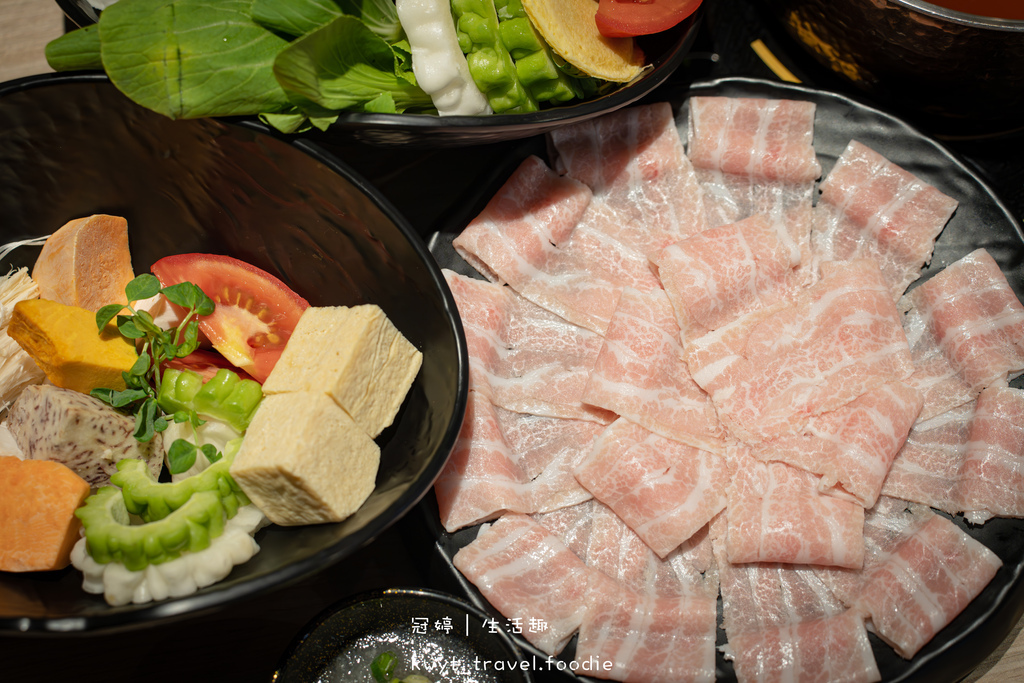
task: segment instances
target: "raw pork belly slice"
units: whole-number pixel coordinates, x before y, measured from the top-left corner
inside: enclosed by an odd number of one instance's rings
[[[729,471],[724,457],[659,436],[623,418],[619,418],[606,428],[598,438],[592,450],[574,472],[578,481],[598,499],[607,505],[660,556],[664,557],[697,532],[725,507]]]
[[[798,268],[802,262],[801,241],[807,236],[793,235],[778,221],[770,222],[762,215],[756,215],[737,223],[716,227],[666,247],[652,258],[675,313],[683,340],[694,339],[720,327],[745,314],[782,300],[802,283],[803,277]]]
[[[448,532],[495,518],[505,512],[543,512],[576,504],[591,498],[591,494],[579,485],[572,473],[603,428],[595,422],[542,417],[512,412],[494,406],[479,392],[471,390],[464,424],[452,454],[434,485],[442,524]]]
[[[508,511],[531,512],[528,479],[520,467],[510,455],[507,443],[503,437],[494,407],[483,395],[476,391],[471,391],[461,432],[451,455],[434,484],[442,525],[450,534],[460,528],[492,519]]]
[[[744,98],[697,97],[689,99],[688,154],[703,190],[709,226],[732,223],[758,213],[764,213],[777,219],[795,211],[810,211],[815,180],[820,176],[821,169],[812,146],[815,105],[809,102]]]
[[[728,530],[727,539],[728,559],[733,564],[756,562],[775,562],[791,564],[808,564],[857,568],[862,566],[864,555],[863,531],[864,509],[857,503],[818,493],[816,476],[780,462],[762,463],[738,449],[733,457],[733,480],[728,490]]]
[[[908,340],[912,338],[915,364],[926,366],[916,372],[912,382],[923,387],[927,394],[923,417],[931,417],[965,402],[964,392],[949,392],[949,383],[966,388],[967,400],[988,386],[1005,385],[1009,379],[1024,371],[1024,309],[994,259],[982,248],[946,267],[936,275],[912,290],[901,300],[901,308],[908,311],[906,322]]]
[[[625,108],[601,117],[551,131],[550,140],[557,156],[556,167],[593,190],[594,200],[581,224],[591,226],[646,256],[665,246],[705,228],[701,191],[692,167],[685,154],[669,103]]]
[[[881,680],[863,618],[854,612],[848,611],[834,616],[767,628],[763,630],[730,636],[727,651],[733,658],[736,677],[739,683],[756,682],[798,683],[802,682],[857,683],[873,683]]]
[[[688,344],[684,355],[694,380],[709,393],[723,423],[739,438],[752,444],[783,435],[801,434],[811,416],[838,409],[864,393],[884,383],[907,378],[913,369],[908,345],[895,305],[875,263],[862,260],[843,264],[822,264],[822,279],[792,299],[749,314]]]
[[[603,332],[613,312],[622,286],[629,285],[644,288],[660,288],[644,256],[604,235],[577,225],[590,201],[591,191],[582,184],[554,173],[538,157],[528,157],[480,213],[453,242],[455,250],[489,280],[507,284],[525,298],[567,320],[599,333]]]
[[[894,459],[889,473],[883,485],[883,495],[924,504],[955,515],[960,511],[957,494],[960,469],[964,459],[971,419],[974,413],[975,400],[968,403],[926,420],[919,420],[910,432],[906,442]]]
[[[718,593],[718,574],[713,571],[710,542],[705,528],[664,559],[660,558],[609,507],[594,499],[582,503],[547,513],[534,515],[534,519],[557,535],[588,567],[599,571],[638,593],[660,597],[676,597],[686,595],[702,595],[715,599]]]
[[[456,302],[466,335],[470,362],[470,381],[475,389],[485,394],[494,405],[513,411],[552,417],[588,420],[607,423],[614,417],[604,410],[583,404],[581,398],[588,377],[603,343],[599,335],[570,323],[521,297],[508,287],[468,277],[446,270],[444,275]]]
[[[934,513],[928,507],[881,495],[873,508],[865,514],[864,533],[865,560],[863,568],[815,567],[814,572],[842,603],[850,607],[856,600],[871,570],[885,562],[901,543],[915,533]]]
[[[531,156],[525,159],[483,209],[453,241],[453,246],[466,261],[489,280],[509,284],[515,289],[530,281],[544,265],[557,255],[557,246],[565,243],[591,200],[591,192],[585,185],[554,173],[539,157]]]
[[[819,490],[832,495],[849,496],[865,508],[870,508],[875,504],[894,458],[903,445],[924,403],[919,391],[901,382],[891,382],[873,389],[837,410],[811,418],[804,433],[797,436],[783,436],[752,447],[752,454],[761,461],[780,461],[821,476],[818,486]]]
[[[863,258],[876,259],[895,298],[899,298],[910,283],[920,277],[921,268],[930,261],[935,241],[957,207],[957,202],[861,143],[851,141],[821,185],[821,195],[815,209],[815,226],[811,242],[817,257],[823,261],[845,261]]]
[[[812,146],[815,103],[792,100],[772,100],[752,98],[694,97],[690,99],[688,153],[693,166],[769,181],[812,182],[820,176],[821,169]]]
[[[980,524],[993,517],[1024,517],[1024,426],[1024,391],[1005,387],[992,387],[982,391],[977,400],[914,426],[907,443],[898,455],[883,490],[887,494],[929,505],[952,514],[963,512],[969,523]]]
[[[588,379],[582,398],[584,402],[624,416],[658,434],[705,450],[720,451],[724,449],[725,433],[709,397],[692,379],[683,358],[679,335],[672,308],[663,290],[647,293],[628,288],[623,290],[618,306],[604,337],[604,343]]]
[[[897,548],[884,562],[869,572],[861,593],[851,608],[870,617],[874,631],[903,657],[910,659],[939,631],[951,622],[986,586],[1002,564],[998,556],[967,534],[945,517],[935,514]]]
[[[728,643],[723,648],[727,658],[733,660],[737,681],[878,681],[878,674],[862,617],[846,609],[811,568],[767,563],[735,565],[728,560],[722,530],[726,520],[717,520],[713,525],[714,549],[720,570],[723,614],[722,626],[726,632]]]
[[[599,573],[594,573],[587,590],[587,608],[581,624],[575,657],[579,674],[632,683],[647,683],[651,681],[696,682],[711,682],[715,680],[716,599],[707,596],[659,597],[638,593]]]
[[[960,474],[960,496],[965,516],[970,523],[981,523],[994,516],[1024,518],[1024,391],[1010,388],[988,388],[979,395],[974,416],[970,426],[966,455]]]
[[[545,623],[546,629],[524,629],[523,636],[543,652],[552,655],[559,653],[579,627],[586,608],[585,600],[589,578],[593,572],[550,531],[525,515],[511,513],[503,516],[489,526],[482,527],[477,539],[454,554],[453,564],[501,614],[510,619],[519,618],[525,623]]]

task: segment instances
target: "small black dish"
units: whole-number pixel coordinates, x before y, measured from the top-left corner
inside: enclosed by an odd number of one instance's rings
[[[271,680],[275,683],[317,683],[328,680],[342,680],[354,683],[373,682],[369,664],[383,651],[392,651],[400,658],[396,675],[422,674],[435,683],[531,683],[530,663],[505,630],[492,624],[491,616],[459,598],[439,591],[415,588],[391,588],[359,595],[329,607],[307,624],[288,648]]]

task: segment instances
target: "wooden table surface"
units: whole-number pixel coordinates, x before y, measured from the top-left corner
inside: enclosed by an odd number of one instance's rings
[[[64,31],[64,18],[57,4],[48,0],[0,0],[0,78],[1,82],[25,76],[51,71],[45,60],[44,49],[47,42]],[[1021,633],[1024,620],[1016,625],[1008,636],[977,669],[964,679],[964,683],[1006,683],[1010,681],[1024,681],[1024,637]]]

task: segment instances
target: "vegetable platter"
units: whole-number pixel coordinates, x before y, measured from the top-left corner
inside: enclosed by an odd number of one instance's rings
[[[185,0],[122,0],[99,12],[86,1],[63,0],[61,6],[81,27],[49,43],[45,54],[56,71],[103,70],[131,100],[171,118],[252,116],[283,132],[324,132],[329,138],[347,136],[375,144],[429,147],[459,146],[525,138],[628,105],[654,90],[685,62],[703,15],[700,0],[673,0],[638,6],[611,0],[598,3],[587,0],[455,0],[328,0],[232,2],[213,5]]]
[[[381,461],[373,490],[357,512],[337,523],[266,527],[255,534],[260,550],[220,582],[184,597],[115,606],[82,590],[82,574],[71,567],[50,572],[0,572],[0,631],[6,634],[117,631],[209,610],[310,576],[362,548],[408,512],[424,495],[447,458],[461,424],[466,398],[466,355],[460,323],[437,268],[418,236],[379,193],[348,167],[312,143],[284,138],[255,123],[240,124],[211,120],[174,121],[131,103],[101,74],[49,74],[0,85],[0,173],[8,180],[0,208],[6,218],[1,238],[5,244],[51,234],[70,220],[101,213],[126,218],[134,272],[147,273],[153,264],[175,254],[200,253],[232,256],[272,274],[315,308],[377,304],[422,354],[422,365],[395,420],[377,438]],[[40,248],[22,245],[5,255],[5,269],[34,266]]]

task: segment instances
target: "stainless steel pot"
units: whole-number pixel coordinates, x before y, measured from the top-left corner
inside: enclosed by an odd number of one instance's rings
[[[877,100],[900,109],[943,121],[942,127],[954,134],[960,125],[967,132],[983,129],[1002,130],[1024,129],[1024,21],[991,19],[948,10],[921,0],[763,0],[784,26],[787,32],[820,62]]]

